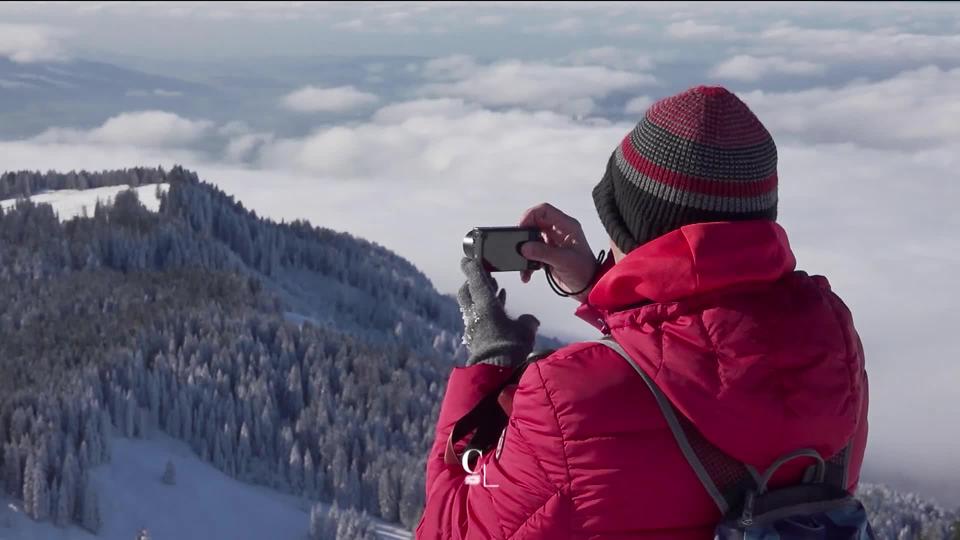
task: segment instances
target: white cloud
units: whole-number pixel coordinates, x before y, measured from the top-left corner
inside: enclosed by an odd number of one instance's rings
[[[640,35],[650,33],[652,30],[650,25],[642,23],[631,23],[623,25],[617,26],[612,29],[612,33],[619,35],[627,35],[625,36]]]
[[[367,24],[363,19],[359,18],[355,18],[348,20],[339,22],[334,24],[334,28],[344,30],[361,31],[367,29]]]
[[[72,128],[51,128],[36,137],[36,141],[46,143],[82,143],[152,147],[184,147],[206,135],[213,126],[212,122],[204,120],[190,120],[169,112],[152,110],[123,113],[110,118],[100,126],[89,130],[80,130]]]
[[[255,156],[261,147],[273,141],[275,136],[271,133],[266,133],[256,132],[240,134],[232,137],[228,140],[224,153],[227,160],[237,162],[244,162]]]
[[[338,126],[319,130],[306,139],[283,139],[264,151],[262,164],[269,167],[289,167],[314,174],[339,178],[368,180],[389,176],[399,182],[412,181],[454,173],[462,177],[462,182],[483,177],[482,171],[500,167],[504,162],[530,159],[531,163],[520,168],[539,168],[547,174],[551,168],[536,155],[553,154],[552,148],[533,149],[549,131],[553,139],[583,135],[579,124],[568,117],[549,112],[528,112],[520,111],[494,112],[458,99],[428,99],[390,105],[378,111],[370,121],[352,127]],[[534,177],[525,180],[511,179],[510,183],[539,182]],[[610,127],[595,127],[586,132],[603,132]],[[369,154],[378,156],[377,160],[365,159]],[[391,163],[386,170],[384,163]]]
[[[609,46],[604,46],[572,52],[568,57],[569,61],[576,65],[600,65],[618,69],[643,71],[652,69],[656,63],[650,55],[633,50]]]
[[[827,28],[806,27],[787,21],[780,21],[758,31],[747,31],[724,25],[701,22],[691,19],[667,25],[666,34],[678,40],[732,42],[738,43],[737,53],[749,57],[776,57],[796,61],[807,61],[819,63],[863,63],[907,65],[911,62],[937,62],[952,66],[960,64],[960,33],[929,34],[906,31],[892,26],[860,28],[853,27]]]
[[[183,96],[183,93],[179,91],[169,90],[159,88],[150,90],[136,89],[127,91],[126,95],[132,97],[179,97]]]
[[[773,93],[758,91],[746,93],[741,96],[775,135],[790,135],[812,143],[839,142],[877,148],[933,148],[945,143],[956,143],[960,138],[960,91],[960,67],[949,71],[930,66],[904,72],[892,78],[874,82],[858,81],[836,88],[821,87],[795,92]]]
[[[34,138],[29,140],[13,141],[0,141],[0,155],[3,155],[3,170],[58,170],[62,171],[79,170],[98,170],[142,166],[158,166],[171,167],[177,164],[198,164],[202,163],[194,152],[185,149],[165,147],[151,147],[132,145],[111,145],[87,141],[56,141],[49,139]]]
[[[13,24],[0,23],[0,57],[6,57],[15,62],[23,63],[62,60],[67,56],[59,41],[59,32],[54,28],[43,25]]]
[[[828,59],[835,62],[840,61],[855,62],[884,60],[897,62],[916,61],[924,62],[935,61],[948,61],[957,62],[960,49],[960,35],[955,33],[936,35],[903,32],[891,27],[866,30],[848,28],[838,29],[806,28],[786,23],[774,25],[756,36],[758,46],[775,48],[781,53],[796,57]]]
[[[307,86],[285,96],[282,100],[282,104],[290,110],[302,112],[339,112],[357,109],[368,106],[377,102],[378,98],[375,94],[364,92],[352,86],[343,86],[327,88],[312,86]]]
[[[16,89],[36,87],[34,86],[36,85],[20,80],[0,79],[0,88],[9,89]]]
[[[227,139],[224,151],[224,157],[230,162],[246,162],[256,155],[262,146],[273,141],[275,137],[274,133],[256,131],[245,122],[239,121],[232,121],[217,128],[217,134]]]
[[[533,109],[554,110],[576,115],[587,115],[594,107],[594,99],[604,97],[612,92],[631,89],[656,83],[652,75],[613,69],[601,66],[566,66],[537,62],[510,60],[479,66],[467,57],[453,57],[446,72],[428,64],[426,71],[446,81],[426,85],[422,91],[426,96],[457,97],[471,100],[484,105],[500,107],[519,106]]]
[[[779,56],[762,57],[747,55],[737,55],[716,65],[710,72],[710,76],[719,78],[751,82],[759,80],[771,74],[778,74],[804,76],[813,75],[822,75],[826,69],[824,65],[803,60],[793,60]]]
[[[624,109],[625,113],[633,115],[643,115],[649,107],[654,101],[653,99],[647,96],[638,96],[628,101]]]
[[[481,67],[472,56],[459,54],[435,58],[428,61],[422,67],[421,74],[429,79],[452,80],[465,78],[471,75]]]
[[[529,26],[524,29],[525,33],[538,34],[575,34],[581,31],[584,26],[582,19],[575,17],[568,17],[556,20],[547,23]]]
[[[682,21],[670,23],[666,28],[666,32],[668,36],[678,39],[717,39],[722,40],[731,39],[735,39],[742,36],[737,30],[729,26],[703,23],[690,19]]]
[[[409,119],[442,118],[460,117],[468,113],[478,112],[483,110],[479,105],[465,102],[461,99],[453,98],[442,98],[438,99],[423,99],[394,103],[383,107],[375,112],[371,120],[378,124],[399,124]]]
[[[501,25],[506,22],[506,17],[500,15],[496,15],[489,14],[485,15],[481,15],[473,18],[473,22],[478,25],[485,26],[490,26]]]

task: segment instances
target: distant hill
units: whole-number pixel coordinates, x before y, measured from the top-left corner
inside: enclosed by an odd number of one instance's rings
[[[70,127],[87,128],[99,125],[108,118],[124,111],[174,108],[186,114],[192,111],[202,117],[203,107],[213,104],[220,91],[210,86],[165,76],[149,74],[107,63],[82,60],[57,62],[19,63],[0,57],[0,131],[0,139],[12,139],[34,136],[51,126],[60,126],[64,118],[70,118],[73,123]]]

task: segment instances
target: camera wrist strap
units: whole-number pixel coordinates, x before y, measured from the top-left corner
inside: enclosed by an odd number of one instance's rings
[[[585,292],[593,285],[608,253],[604,250],[600,250],[597,256],[595,268],[593,274],[590,279],[583,288],[577,291],[568,291],[564,290],[553,276],[549,265],[544,265],[544,270],[546,275],[546,279],[552,291],[559,296],[566,297],[576,296]]]

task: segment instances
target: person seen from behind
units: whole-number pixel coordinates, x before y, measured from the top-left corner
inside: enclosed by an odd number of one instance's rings
[[[771,135],[743,102],[724,88],[700,86],[654,103],[614,151],[592,195],[600,219],[609,236],[611,255],[598,263],[578,221],[546,202],[527,210],[518,224],[539,229],[544,241],[522,244],[523,257],[545,264],[554,280],[580,304],[575,313],[609,340],[576,343],[530,360],[538,324],[534,316],[508,317],[503,292],[476,259],[463,259],[466,282],[459,294],[469,358],[451,373],[437,424],[435,444],[427,458],[426,505],[416,534],[419,539],[710,539],[726,514],[744,508],[753,493],[821,481],[851,492],[857,487],[867,439],[868,388],[863,349],[850,312],[824,277],[799,271],[785,231],[777,222],[777,150]]]

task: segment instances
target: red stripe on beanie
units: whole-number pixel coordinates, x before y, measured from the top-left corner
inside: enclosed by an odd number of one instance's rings
[[[679,173],[660,166],[652,162],[638,152],[633,146],[629,135],[621,142],[621,147],[625,160],[634,168],[635,172],[643,175],[658,183],[667,185],[682,191],[688,191],[708,195],[731,197],[761,196],[776,189],[778,180],[776,172],[765,178],[752,181],[721,181],[690,176]],[[623,171],[625,175],[630,176],[629,171]]]

